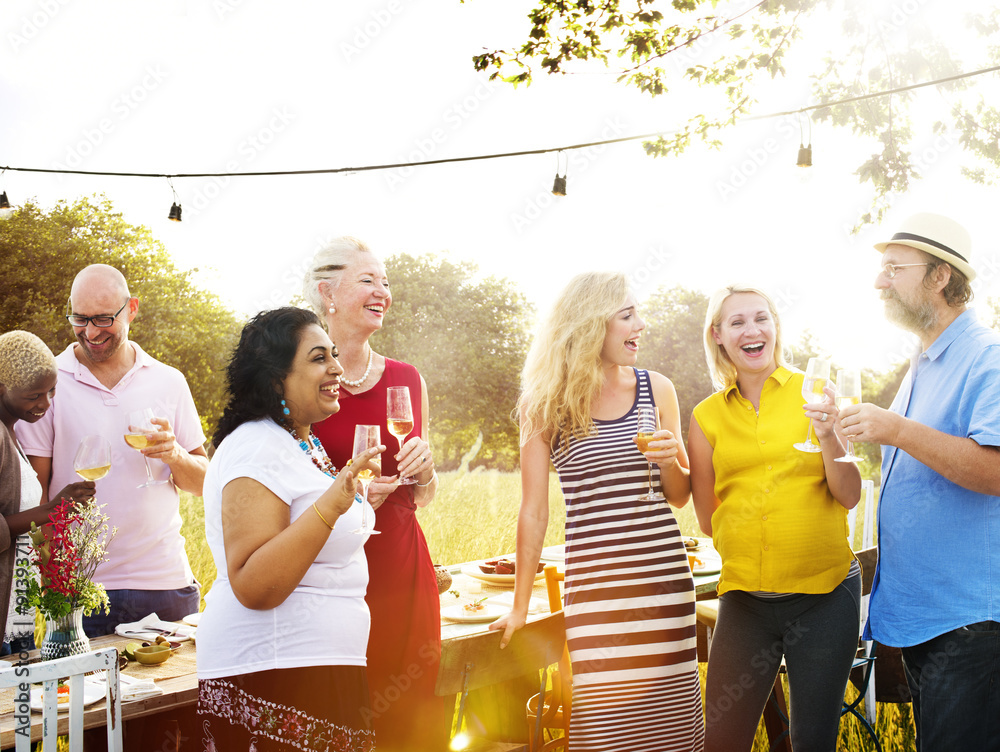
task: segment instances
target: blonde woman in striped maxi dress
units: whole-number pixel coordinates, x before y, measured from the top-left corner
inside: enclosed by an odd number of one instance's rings
[[[512,612],[490,626],[504,632],[501,643],[504,647],[524,624],[548,519],[548,481],[550,462],[557,468],[566,504],[566,633],[574,672],[569,752],[699,752],[703,745],[702,706],[697,666],[693,583],[680,533],[670,505],[683,506],[689,499],[690,486],[687,455],[682,442],[676,392],[667,377],[635,368],[643,324],[623,274],[589,273],[574,278],[560,296],[549,319],[534,340],[524,370],[520,404],[522,499],[518,524],[515,598]],[[643,404],[657,407],[662,427],[644,457],[636,448],[637,408]],[[647,458],[653,462],[653,484],[669,501],[639,501],[647,490]]]

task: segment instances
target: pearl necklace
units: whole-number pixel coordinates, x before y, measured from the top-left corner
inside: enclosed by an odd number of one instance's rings
[[[354,388],[361,386],[367,379],[370,373],[373,361],[373,350],[369,345],[369,355],[366,369],[364,373],[359,379],[355,380],[347,379],[342,373],[340,377],[340,382]]]
[[[312,446],[306,440],[301,438],[295,433],[294,429],[287,425],[282,425],[298,443],[299,447],[309,456],[315,466],[322,472],[335,479],[336,475],[335,467],[321,444],[312,432],[310,427],[308,437]]]

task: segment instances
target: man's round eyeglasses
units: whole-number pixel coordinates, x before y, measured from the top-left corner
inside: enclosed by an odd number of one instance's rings
[[[882,267],[882,271],[889,280],[895,277],[897,270],[909,267],[926,266],[931,266],[927,263],[915,263],[911,264],[886,264]]]
[[[115,314],[111,315],[98,315],[89,317],[76,314],[69,314],[65,316],[72,326],[77,327],[84,327],[91,323],[98,328],[107,328],[112,326],[117,317],[127,305],[130,299],[126,299],[125,303],[121,306]]]

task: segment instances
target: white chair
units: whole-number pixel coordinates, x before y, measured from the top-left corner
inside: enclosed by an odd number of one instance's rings
[[[96,671],[106,671],[107,731],[109,752],[122,752],[120,684],[117,649],[105,648],[90,653],[8,668],[0,671],[0,688],[16,688],[15,708],[16,752],[29,752],[31,747],[29,695],[31,683],[42,683],[42,703],[43,743],[46,750],[55,750],[58,736],[57,709],[57,694],[58,680],[68,677],[69,693],[69,752],[82,752],[84,693],[84,674]]]

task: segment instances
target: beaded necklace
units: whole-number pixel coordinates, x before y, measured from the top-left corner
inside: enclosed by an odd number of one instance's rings
[[[299,446],[310,458],[313,464],[323,473],[333,478],[337,477],[335,467],[321,444],[312,432],[310,427],[308,435],[309,442],[299,437],[295,432],[293,428],[286,424],[281,425],[297,442]]]

